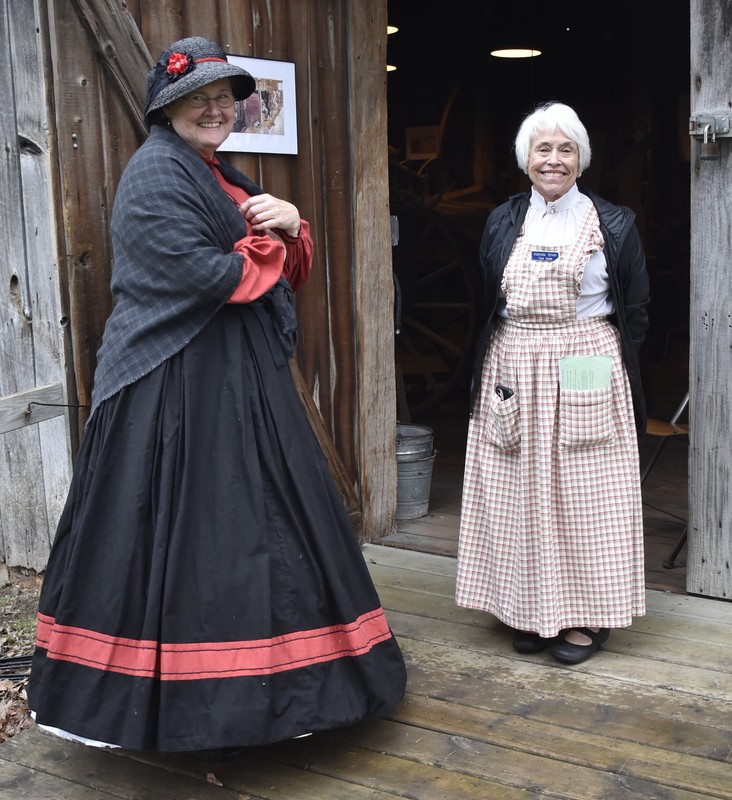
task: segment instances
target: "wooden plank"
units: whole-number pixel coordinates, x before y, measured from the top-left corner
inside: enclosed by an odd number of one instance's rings
[[[488,679],[476,660],[471,666],[466,661],[441,676],[429,661],[427,648],[407,641],[406,650],[409,660],[409,695],[489,711],[503,716],[510,715],[591,734],[601,733],[604,738],[633,741],[729,764],[730,732],[727,722],[729,709],[710,702],[702,706],[681,702],[666,690],[640,693],[626,690],[620,681],[600,684],[591,680],[579,680],[576,694],[566,678],[552,685],[552,676],[539,670],[524,677],[520,667],[516,676],[509,671],[491,673]],[[401,705],[394,718],[404,720],[404,709]]]
[[[646,598],[647,610],[686,618],[690,621],[701,621],[706,620],[724,623],[728,625],[732,624],[732,618],[729,605],[712,599],[688,595],[682,596],[660,592],[648,592]]]
[[[665,798],[732,797],[732,764],[713,764],[708,760],[641,746],[631,741],[617,741],[598,735],[572,732],[556,726],[538,724],[450,704],[410,698],[403,706],[397,722],[375,721],[343,731],[339,738],[353,746],[390,754],[423,764],[436,764],[449,771],[528,791],[549,787],[553,795],[576,800],[603,798],[659,798],[659,788]]]
[[[413,551],[390,548],[374,544],[364,544],[362,548],[362,553],[369,564],[389,566],[410,571],[427,572],[455,577],[456,573],[456,559]]]
[[[532,680],[536,675],[567,684],[567,692],[572,693],[573,680],[581,684],[583,680],[603,687],[622,678],[624,691],[642,697],[646,692],[660,687],[672,694],[677,703],[692,706],[696,703],[715,702],[728,707],[732,700],[732,681],[729,673],[723,673],[714,668],[696,667],[634,656],[628,653],[621,641],[617,646],[625,652],[616,652],[604,649],[602,654],[570,669],[555,662],[547,652],[537,657],[519,656],[512,651],[509,631],[493,634],[476,626],[464,625],[457,622],[438,621],[397,611],[389,611],[387,615],[396,637],[404,647],[420,653],[423,639],[428,639],[432,647],[439,645],[449,651],[456,665],[463,661],[471,665],[475,659],[481,660],[484,674],[498,673],[515,671],[517,680]],[[615,639],[621,639],[621,634],[615,634]]]
[[[116,751],[89,747],[80,743],[68,741],[44,732],[34,726],[5,742],[0,750],[0,765],[12,764],[34,770],[33,775],[45,775],[54,779],[50,786],[64,786],[67,782],[77,787],[81,794],[57,795],[72,797],[104,797],[111,796],[133,800],[231,800],[231,792],[212,782],[208,776],[215,778],[215,766],[200,763],[196,771],[184,775],[128,758],[119,757]],[[84,785],[95,791],[98,786],[104,790],[98,795],[82,794]],[[42,795],[29,794],[25,796],[36,798]],[[55,794],[43,796],[56,798]]]
[[[438,503],[439,511],[429,512],[426,516],[411,520],[397,520],[397,531],[406,534],[420,534],[447,539],[455,543],[457,542],[459,525],[459,513],[445,514],[444,506]],[[432,493],[430,499],[430,504],[434,503]]]
[[[386,82],[387,1],[366,3],[345,3],[348,17],[349,95],[353,207],[355,230],[355,333],[356,345],[359,472],[363,496],[369,500],[364,509],[363,537],[371,541],[393,527],[396,498],[396,388],[394,362],[394,288],[391,263],[391,227],[389,215],[389,197]]]
[[[300,54],[307,65],[303,96],[309,97],[309,117],[303,123],[310,131],[311,178],[319,190],[316,250],[318,262],[308,283],[301,292],[298,307],[307,341],[298,357],[304,375],[349,474],[357,487],[363,507],[379,499],[370,497],[362,490],[359,458],[360,438],[360,415],[356,340],[354,268],[355,257],[352,160],[353,142],[348,118],[349,66],[349,39],[346,4],[327,0],[316,0],[309,5],[308,17],[311,22],[306,53]]]
[[[272,759],[269,754],[276,754],[281,745],[274,745],[263,748],[254,748],[242,757],[231,761],[211,765],[217,780],[221,781],[228,790],[238,793],[235,797],[251,798],[255,796],[267,800],[323,800],[327,798],[337,798],[345,800],[388,800],[394,794],[382,792],[378,789],[343,780],[305,768],[294,766]],[[183,755],[179,756],[145,753],[127,753],[122,757],[130,757],[185,775],[195,774],[191,759]]]
[[[200,17],[196,13],[196,8],[185,9],[185,15],[182,2],[151,3],[147,0],[138,0],[140,22],[139,29],[151,55],[152,61],[156,60],[162,51],[172,42],[192,34],[185,31],[184,24],[201,25],[196,33],[200,35],[207,35],[206,29],[211,23],[210,15],[206,25],[202,25]],[[203,0],[197,4],[208,15],[215,12],[215,5],[212,9],[210,0]]]
[[[579,709],[572,703],[554,723],[540,722],[509,713],[488,711],[474,707],[472,697],[468,706],[448,701],[409,696],[396,715],[398,721],[424,730],[444,733],[548,758],[553,762],[566,762],[612,774],[622,770],[622,775],[665,786],[708,794],[718,797],[732,797],[732,764],[726,761],[730,737],[717,735],[715,756],[686,753],[686,724],[648,715],[636,718],[636,725],[629,725],[626,713],[623,727],[614,723],[615,710],[605,707],[602,721],[595,713],[593,728],[576,727],[575,718]],[[578,797],[601,796],[599,792],[589,792]],[[530,768],[519,770],[530,775],[536,772]],[[659,741],[658,745],[651,745],[648,741]],[[559,785],[553,780],[552,785],[559,789]],[[581,781],[577,788],[583,790]]]
[[[65,298],[63,311],[68,320],[70,368],[74,376],[73,386],[78,397],[69,396],[70,401],[89,406],[96,356],[105,323],[112,306],[110,291],[111,259],[108,231],[109,215],[119,175],[114,174],[115,153],[131,154],[130,137],[135,124],[131,121],[112,132],[107,128],[111,107],[117,101],[114,89],[89,42],[76,5],[70,0],[58,0],[50,13],[51,73],[63,77],[54,83],[55,126],[58,133],[55,154],[57,170],[57,225],[59,232],[59,252],[63,254],[59,267]],[[88,411],[80,410],[79,425],[83,427]],[[108,141],[110,158],[103,155]]]
[[[20,392],[0,399],[0,434],[62,415],[65,411],[64,387],[60,381],[51,384]]]
[[[0,514],[0,560],[4,560],[7,565],[40,571],[45,568],[56,521],[49,520],[41,466],[42,460],[38,430],[43,425],[53,425],[55,419],[36,425],[4,433],[0,439],[0,496],[2,500],[2,510]]]
[[[732,283],[729,279],[729,265],[732,261],[732,239],[729,234],[729,221],[732,217],[732,138],[717,139],[718,159],[702,161],[700,139],[694,138],[691,149],[691,232],[690,271],[691,275],[689,409],[690,437],[689,532],[687,590],[692,593],[731,600],[732,593],[732,450],[729,446],[732,429],[729,399],[732,394]],[[728,23],[732,9],[731,0],[690,0],[691,77],[691,114],[729,113],[730,81],[732,70]]]
[[[411,534],[398,531],[396,533],[383,537],[377,541],[382,544],[396,548],[419,551],[442,556],[455,556],[457,551],[457,547],[456,543],[448,541],[442,538],[438,538],[426,536],[419,534]]]
[[[345,742],[341,737],[329,738],[326,746],[320,737],[313,737],[300,746],[284,744],[268,752],[269,757],[286,764],[341,780],[346,784],[354,784],[379,790],[397,797],[419,798],[419,800],[444,800],[448,798],[470,798],[474,800],[514,800],[538,797],[540,793],[512,787],[498,782],[451,771],[440,764],[421,763],[405,757],[364,749],[352,741]],[[348,731],[344,728],[341,736],[348,736]],[[338,797],[349,797],[345,792]],[[457,742],[453,745],[458,748],[461,743]]]
[[[90,788],[75,781],[62,780],[37,769],[24,767],[4,760],[0,750],[0,800],[115,800],[119,800],[119,795],[111,794],[97,787]]]

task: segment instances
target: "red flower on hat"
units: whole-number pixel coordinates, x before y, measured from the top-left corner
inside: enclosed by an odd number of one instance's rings
[[[191,65],[189,58],[186,54],[182,53],[174,52],[169,57],[166,70],[171,76],[179,76],[185,73]]]

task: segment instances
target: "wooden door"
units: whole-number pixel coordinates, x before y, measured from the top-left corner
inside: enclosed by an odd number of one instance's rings
[[[689,522],[687,589],[691,593],[732,600],[732,151],[732,139],[727,135],[718,137],[714,147],[704,146],[700,136],[692,136],[691,187],[691,246]],[[691,119],[701,115],[732,115],[732,0],[691,0]]]

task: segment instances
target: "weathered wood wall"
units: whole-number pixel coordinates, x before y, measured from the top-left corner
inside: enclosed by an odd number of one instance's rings
[[[729,274],[732,261],[732,138],[722,138],[718,144],[719,157],[715,160],[702,160],[700,141],[693,141],[692,149],[691,204],[690,408],[689,549],[687,575],[687,591],[732,600],[732,281]],[[732,113],[732,0],[691,0],[691,114]]]
[[[64,410],[63,318],[60,310],[51,177],[53,133],[49,126],[43,53],[45,48],[39,5],[33,0],[0,0],[0,130],[5,156],[0,162],[0,216],[3,222],[0,238],[0,319],[2,342],[0,353],[0,555],[9,565],[43,569],[53,531],[64,501],[70,473],[69,445]]]

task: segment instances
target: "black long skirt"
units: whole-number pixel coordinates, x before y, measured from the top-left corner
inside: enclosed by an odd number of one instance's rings
[[[247,306],[227,306],[176,356],[100,405],[87,427],[45,575],[38,617],[38,638],[28,693],[37,722],[79,737],[139,750],[180,751],[266,744],[391,713],[403,695],[406,675],[402,656],[388,626],[345,510],[296,392],[287,363],[277,356],[269,323]]]

